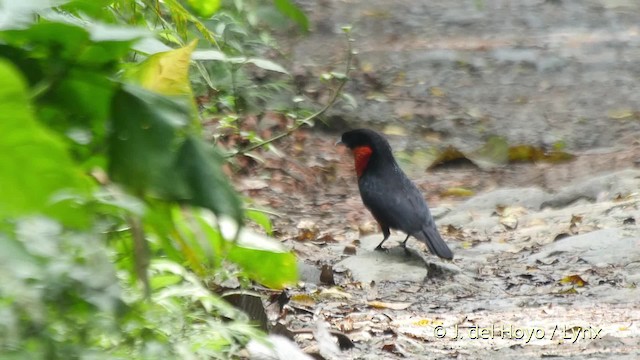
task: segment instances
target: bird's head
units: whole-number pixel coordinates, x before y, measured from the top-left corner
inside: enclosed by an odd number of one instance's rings
[[[382,166],[386,164],[390,165],[395,163],[389,143],[381,134],[369,129],[355,129],[342,134],[341,139],[337,144],[342,144],[352,150],[354,156],[356,172],[358,177],[362,176],[366,169],[372,166],[378,165]]]

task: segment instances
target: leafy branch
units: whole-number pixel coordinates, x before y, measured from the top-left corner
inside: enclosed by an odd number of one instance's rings
[[[251,145],[243,149],[238,150],[226,156],[228,157],[232,157],[245,154],[283,138],[288,136],[303,126],[308,125],[311,121],[325,113],[336,102],[349,78],[349,74],[351,70],[351,65],[353,57],[355,54],[351,45],[354,40],[350,35],[351,33],[351,27],[344,27],[342,28],[347,40],[347,51],[345,71],[345,74],[331,73],[332,77],[339,80],[338,86],[337,86],[328,102],[319,110],[312,114],[302,119],[296,121],[295,125],[291,127],[284,132],[267,139]]]

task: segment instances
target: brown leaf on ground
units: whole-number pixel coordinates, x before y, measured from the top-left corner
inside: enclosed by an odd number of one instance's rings
[[[295,240],[302,241],[308,241],[315,240],[318,234],[318,229],[316,223],[309,220],[302,220],[297,224],[298,233]]]
[[[561,284],[572,284],[576,286],[577,287],[582,287],[589,284],[578,275],[571,275],[563,278],[560,281]]]
[[[376,309],[382,309],[403,310],[408,308],[413,304],[411,303],[396,303],[377,301],[370,301],[366,304],[369,306]]]

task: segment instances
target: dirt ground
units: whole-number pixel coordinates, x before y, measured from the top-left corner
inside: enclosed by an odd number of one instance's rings
[[[488,136],[501,135],[510,142],[549,146],[560,143],[573,151],[630,144],[639,137],[638,105],[640,98],[637,88],[640,71],[640,3],[633,1],[608,0],[564,1],[420,1],[408,0],[392,1],[325,0],[300,2],[311,17],[313,32],[292,42],[289,47],[296,75],[305,74],[310,83],[303,87],[311,95],[320,87],[310,80],[329,70],[341,71],[345,56],[345,42],[340,29],[344,24],[353,26],[354,49],[358,52],[352,77],[347,89],[357,101],[357,109],[347,101],[334,108],[332,114],[343,119],[349,126],[371,126],[405,129],[408,144],[418,147],[419,135],[427,135],[430,143],[452,144],[459,147],[482,144]]]
[[[440,229],[457,256],[453,262],[444,262],[430,255],[423,244],[410,240],[412,255],[408,256],[395,244],[404,238],[399,232],[390,240],[388,253],[371,251],[382,237],[373,219],[360,202],[350,153],[333,145],[338,135],[305,130],[295,138],[281,143],[284,151],[295,156],[281,157],[265,154],[265,163],[256,173],[238,180],[242,190],[260,205],[274,211],[275,236],[300,257],[301,286],[287,290],[289,299],[284,312],[273,312],[271,318],[292,331],[313,328],[319,319],[327,322],[330,328],[347,336],[356,346],[337,355],[324,354],[310,333],[299,334],[294,338],[308,352],[328,358],[527,358],[550,357],[587,358],[617,356],[636,357],[640,352],[640,314],[638,284],[640,280],[640,231],[635,223],[640,217],[640,169],[635,165],[640,145],[623,151],[605,151],[595,154],[578,154],[575,160],[561,164],[513,164],[488,172],[469,164],[444,166],[429,171],[412,169],[412,177],[425,192]],[[449,195],[448,189],[459,187],[472,190],[476,195],[465,197]],[[574,179],[577,170],[588,167],[592,175]]]
[[[314,95],[319,86],[313,79],[322,72],[339,67],[344,55],[340,26],[353,24],[357,58],[348,89],[358,106],[343,101],[330,111],[328,129],[304,130],[276,145],[286,157],[262,153],[265,162],[237,178],[240,190],[274,213],[275,236],[300,257],[301,286],[289,290],[285,311],[270,315],[294,333],[297,344],[315,357],[332,359],[475,358],[514,359],[552,357],[572,359],[615,358],[634,359],[640,357],[640,228],[640,124],[638,106],[640,99],[640,2],[615,0],[565,1],[385,1],[327,0],[300,2],[310,15],[314,32],[289,44],[294,67],[302,78],[300,91]],[[524,161],[484,169],[468,161],[448,162],[437,168],[408,156],[402,165],[427,198],[441,231],[457,256],[451,263],[437,259],[415,240],[409,242],[413,254],[407,257],[392,239],[403,240],[402,233],[390,240],[388,253],[371,251],[383,236],[360,201],[350,153],[333,145],[343,129],[353,127],[372,127],[385,132],[397,154],[433,147],[479,148],[492,136],[501,136],[510,145],[526,144],[545,151],[560,148],[576,157],[566,162]],[[328,350],[309,332],[295,330],[314,328],[319,320],[346,336],[356,347],[337,353]]]

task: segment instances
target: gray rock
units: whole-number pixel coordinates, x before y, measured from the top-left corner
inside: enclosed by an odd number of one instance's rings
[[[505,48],[500,48],[491,52],[491,56],[496,60],[501,63],[511,63],[536,67],[539,57],[539,51],[531,49]]]
[[[459,208],[463,210],[494,210],[497,205],[514,206],[521,206],[530,209],[539,210],[542,204],[550,200],[550,194],[539,188],[535,187],[521,188],[501,189],[479,195],[463,203]]]
[[[590,201],[609,199],[613,199],[619,195],[624,196],[636,192],[640,189],[640,170],[630,169],[614,172],[616,173],[602,175],[569,185],[562,189],[549,200],[543,203],[542,206],[559,207],[563,207],[573,203],[581,199],[586,199]]]
[[[451,209],[446,207],[432,207],[434,208],[430,208],[431,213],[433,218],[436,220],[440,219],[444,217],[451,212]]]
[[[630,263],[640,261],[640,233],[638,230],[632,231],[614,228],[609,228],[569,237],[559,240],[544,247],[542,251],[528,257],[528,261],[531,263],[553,257],[566,258],[579,258],[593,265],[604,264],[625,266]],[[560,264],[566,264],[566,262],[560,261]]]
[[[436,222],[439,226],[444,225],[451,225],[457,228],[474,229],[480,233],[489,234],[493,233],[497,229],[502,229],[502,228],[499,222],[499,218],[495,216],[490,216],[491,212],[487,211],[483,216],[478,216],[474,217],[469,211],[457,211]]]
[[[321,271],[318,266],[311,265],[306,263],[299,259],[298,264],[298,268],[299,280],[304,282],[314,284],[320,284],[320,277]]]
[[[420,260],[413,257],[407,257],[402,249],[394,248],[387,253],[368,251],[364,251],[359,254],[347,258],[339,262],[336,266],[348,269],[351,273],[353,280],[365,283],[372,282],[399,281],[420,282],[427,276],[427,270],[424,263]]]
[[[442,273],[454,274],[460,271],[455,265],[444,264],[438,259],[426,253],[423,247],[410,242],[408,247],[412,255],[407,257],[403,248],[396,245],[404,240],[404,236],[393,236],[384,244],[388,251],[384,252],[374,250],[381,238],[377,234],[361,238],[361,246],[356,255],[345,258],[333,267],[339,271],[350,270],[353,280],[363,282],[387,282],[385,281],[422,282],[428,276],[427,261],[432,261],[429,265],[432,272],[436,266]]]

